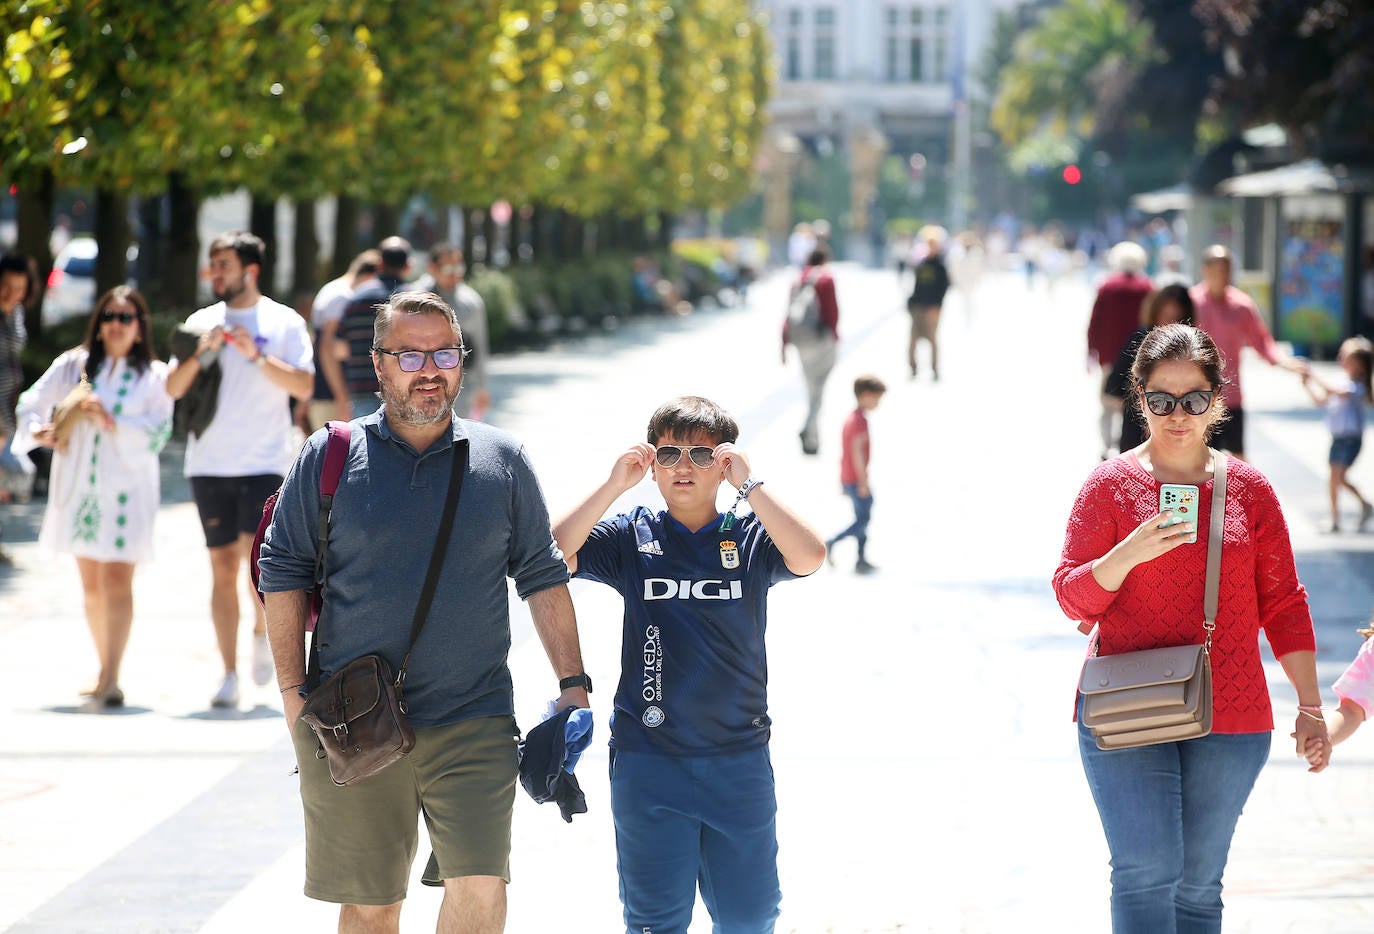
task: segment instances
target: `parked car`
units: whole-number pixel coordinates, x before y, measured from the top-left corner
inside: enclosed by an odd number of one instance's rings
[[[96,285],[95,274],[98,246],[94,238],[78,237],[71,240],[58,252],[48,279],[42,307],[41,318],[43,326],[47,328],[69,319],[89,315],[96,298]]]

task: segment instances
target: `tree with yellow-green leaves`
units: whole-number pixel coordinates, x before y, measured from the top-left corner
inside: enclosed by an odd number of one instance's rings
[[[376,229],[384,233],[413,194],[483,212],[496,200],[552,208],[562,217],[644,229],[643,218],[726,204],[747,190],[767,91],[765,30],[747,0],[468,0],[415,0],[401,5],[359,0],[165,0],[23,0],[4,9],[6,74],[0,117],[4,180],[16,184],[28,209],[20,226],[26,250],[44,254],[54,186],[84,186],[96,189],[105,284],[120,276],[127,197],[167,194],[171,207],[166,299],[184,306],[195,287],[195,213],[199,197],[244,185],[254,197],[254,227],[274,228],[272,206],[282,196],[297,202],[299,226],[309,231],[314,198],[340,197],[338,251],[351,256],[352,206],[371,205]],[[313,236],[297,258],[300,276],[313,274]],[[153,227],[160,211],[144,214]]]

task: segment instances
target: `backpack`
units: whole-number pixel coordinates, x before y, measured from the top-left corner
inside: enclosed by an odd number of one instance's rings
[[[786,326],[786,334],[788,342],[795,344],[812,341],[824,334],[825,326],[821,319],[820,303],[815,281],[809,274],[804,276],[793,290],[788,307]]]
[[[314,631],[322,608],[326,577],[325,562],[328,543],[328,534],[333,499],[341,480],[348,453],[351,434],[351,423],[339,421],[329,421],[326,426],[328,433],[320,479],[320,506],[317,533],[314,585],[308,592],[309,602],[309,617],[307,621],[307,631]],[[265,597],[260,588],[260,576],[259,563],[266,532],[271,523],[281,490],[280,487],[267,498],[253,541],[250,556],[250,574],[259,602],[265,606]]]

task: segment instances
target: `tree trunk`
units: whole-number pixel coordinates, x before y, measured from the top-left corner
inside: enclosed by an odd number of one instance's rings
[[[471,267],[475,262],[474,249],[476,226],[474,220],[477,216],[475,212],[471,212],[466,207],[461,208],[463,221],[461,248],[465,262]]]
[[[526,224],[525,220],[522,216],[522,208],[514,207],[511,213],[507,231],[507,245],[509,253],[509,264],[513,266],[521,264],[524,260],[522,250]]]
[[[489,209],[481,212],[482,218],[482,230],[484,245],[483,265],[490,267],[494,266],[494,259],[497,249],[498,228]]]
[[[541,262],[546,258],[545,254],[548,248],[547,226],[549,219],[549,211],[540,205],[536,204],[531,206],[531,214],[529,220],[529,236],[531,251],[531,258],[533,262]]]
[[[17,214],[17,251],[33,260],[35,279],[32,292],[24,302],[26,329],[30,335],[38,335],[41,330],[40,310],[48,276],[51,271],[53,258],[50,253],[49,244],[55,200],[55,184],[52,171],[45,169],[37,173],[30,184],[19,183]]]
[[[127,254],[130,241],[130,234],[127,216],[128,202],[127,195],[105,188],[98,188],[96,192],[95,231],[98,247],[95,274],[97,296],[126,282],[127,277]]]
[[[276,198],[255,194],[251,195],[250,218],[250,230],[263,241],[265,247],[258,279],[259,290],[264,294],[271,296],[278,294],[276,278],[278,242],[276,219]]]
[[[347,271],[353,259],[359,251],[357,233],[359,210],[359,202],[354,196],[339,195],[336,200],[336,209],[334,229],[334,253],[330,267],[331,278],[341,276]]]
[[[656,246],[665,251],[670,249],[672,241],[672,233],[673,219],[672,215],[665,211],[659,211],[659,226]]]
[[[387,237],[399,234],[400,219],[401,211],[400,206],[391,204],[374,204],[372,208],[373,225],[372,230],[374,243],[378,243]]]
[[[171,172],[168,176],[168,200],[169,218],[166,259],[163,293],[167,306],[181,318],[196,308],[198,301],[199,243],[197,226],[199,206],[198,193],[191,188],[184,172]]]
[[[291,291],[293,303],[301,297],[314,294],[319,286],[319,241],[316,226],[315,200],[309,199],[295,202],[294,244],[293,249],[293,281]]]
[[[162,222],[162,196],[140,196],[138,209],[139,221],[139,252],[135,273],[139,289],[154,309],[161,307],[165,299],[163,285],[166,246]]]

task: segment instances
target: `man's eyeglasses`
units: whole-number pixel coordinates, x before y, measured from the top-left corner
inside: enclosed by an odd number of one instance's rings
[[[118,312],[105,310],[100,313],[99,318],[100,322],[105,323],[116,321],[122,324],[129,324],[138,320],[138,316],[136,312]]]
[[[655,452],[655,460],[658,465],[665,468],[671,468],[678,464],[685,451],[691,463],[700,468],[708,468],[714,464],[714,448],[706,446],[692,446],[658,445]]]
[[[443,275],[456,276],[460,276],[464,274],[466,270],[465,264],[461,263],[455,264],[445,264],[438,267],[438,271]]]
[[[427,358],[432,358],[436,367],[441,370],[450,370],[456,368],[462,361],[465,351],[463,345],[453,347],[443,348],[431,351],[395,351],[376,349],[376,353],[395,357],[402,372],[413,373],[423,369]]]
[[[1160,391],[1144,392],[1143,397],[1148,410],[1156,416],[1168,416],[1173,412],[1176,405],[1181,405],[1184,412],[1191,416],[1199,416],[1205,414],[1211,407],[1215,391],[1194,390],[1179,397]]]

